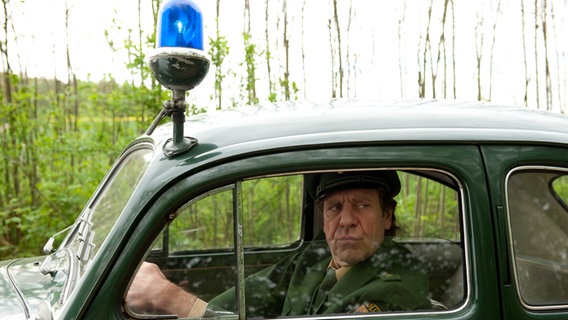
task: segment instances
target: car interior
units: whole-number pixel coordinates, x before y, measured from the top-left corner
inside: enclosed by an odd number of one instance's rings
[[[452,191],[456,202],[451,223],[446,221],[446,229],[452,227],[453,238],[446,238],[432,233],[419,236],[408,234],[395,237],[395,241],[405,246],[425,264],[429,276],[430,296],[433,310],[448,310],[458,307],[466,297],[465,254],[463,244],[461,207],[459,203],[459,185],[452,177],[439,171],[412,169],[398,174],[408,174],[414,179],[425,179],[424,184],[440,186]],[[233,286],[235,282],[236,268],[234,251],[232,247],[205,249],[195,245],[179,250],[172,243],[173,226],[165,229],[160,237],[156,241],[146,260],[158,264],[166,277],[186,290],[197,294],[202,299],[206,301]],[[285,257],[308,245],[323,226],[321,215],[314,214],[316,205],[314,193],[317,174],[304,172],[301,176],[302,200],[298,239],[289,243],[265,246],[261,245],[249,245],[245,247],[245,274],[249,275],[268,267]],[[198,226],[190,230],[186,227],[184,232],[197,232]],[[185,219],[183,213],[178,213],[178,219]],[[425,222],[421,228],[429,228]],[[274,221],[279,224],[284,221]]]

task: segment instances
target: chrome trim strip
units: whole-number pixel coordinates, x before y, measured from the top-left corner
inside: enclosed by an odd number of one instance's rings
[[[69,265],[69,271],[67,280],[64,285],[59,301],[59,304],[62,305],[66,301],[68,296],[70,295],[74,288],[79,278],[79,266],[78,268],[79,261],[76,259],[74,259],[74,254],[69,248],[65,248],[65,250]]]
[[[11,284],[18,295],[24,307],[24,312],[26,319],[30,319],[30,307],[25,299],[23,294],[19,289],[16,284],[15,280],[10,270],[11,266],[15,263],[19,261],[20,260],[15,260],[6,266],[6,272]]]

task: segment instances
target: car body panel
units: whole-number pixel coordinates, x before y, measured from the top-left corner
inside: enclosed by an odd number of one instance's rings
[[[490,218],[487,198],[477,196],[470,199],[468,194],[485,194],[485,183],[477,184],[472,182],[484,179],[482,171],[476,170],[475,162],[470,161],[470,166],[464,166],[461,160],[479,157],[477,146],[449,145],[451,146],[434,146],[412,147],[402,146],[363,147],[357,148],[357,157],[352,156],[353,148],[335,148],[304,151],[293,151],[253,157],[223,164],[199,173],[178,183],[157,199],[155,203],[145,216],[147,220],[141,222],[134,234],[139,235],[157,234],[156,226],[163,222],[156,212],[163,212],[186,196],[188,192],[200,192],[201,186],[209,181],[220,180],[219,185],[235,177],[274,172],[275,168],[282,170],[297,170],[309,168],[311,163],[321,167],[323,162],[327,162],[330,169],[340,161],[344,167],[349,167],[349,162],[353,165],[394,165],[393,159],[400,159],[396,164],[400,166],[414,166],[418,164],[424,165],[424,151],[429,150],[426,163],[436,164],[442,169],[464,178],[467,183],[466,202],[471,212],[482,212],[486,215],[474,215],[465,218],[473,220],[473,225],[485,225]],[[481,292],[497,292],[496,279],[488,275],[495,275],[496,262],[489,259],[483,266],[476,266],[476,275],[471,278],[472,288],[467,302],[463,307],[450,313],[440,313],[439,318],[476,317],[477,307],[493,313],[499,313],[498,296],[478,294]],[[116,266],[123,266],[111,271],[105,284],[115,284],[123,273],[132,273],[134,270],[124,269],[125,261],[140,259],[140,254],[135,247],[126,246],[122,250],[125,256],[117,261]],[[475,244],[469,245],[469,250],[478,255],[481,250],[485,254],[492,253],[487,248],[493,248],[483,238],[476,239]],[[94,301],[93,309],[99,310],[107,299],[120,299],[110,288],[100,290],[110,295],[100,299],[101,305]],[[258,163],[271,163],[262,171],[258,171]],[[487,232],[480,227],[475,227],[470,233]],[[116,316],[118,310],[109,310],[108,317]],[[416,314],[412,318],[423,318],[425,314]],[[416,159],[408,158],[409,154],[416,154]],[[145,240],[133,238],[129,241],[136,242]],[[406,155],[406,159],[401,159],[401,155]],[[470,173],[478,171],[474,176]]]
[[[2,289],[13,287],[11,291],[2,293],[2,299],[0,302],[0,310],[3,319],[6,317],[22,318],[22,314],[37,315],[40,309],[48,305],[58,308],[67,284],[69,284],[70,271],[69,260],[65,252],[62,251],[57,254],[48,257],[50,266],[49,272],[41,272],[43,265],[47,258],[43,257],[21,259],[4,262],[0,265],[2,277]]]
[[[0,287],[2,300],[0,304],[0,311],[2,315],[8,318],[17,318],[22,316],[22,314],[25,314],[25,306],[20,295],[13,282],[11,276],[8,272],[8,267],[13,264],[17,260],[10,260],[6,261],[0,262]]]
[[[516,289],[514,276],[511,271],[511,257],[510,240],[507,230],[507,205],[504,201],[505,197],[505,177],[509,171],[516,167],[535,165],[543,166],[545,165],[562,168],[568,168],[568,149],[552,146],[521,146],[494,145],[483,147],[483,154],[486,159],[488,176],[489,176],[493,206],[498,213],[494,217],[494,225],[498,226],[500,236],[500,242],[497,246],[498,250],[500,270],[501,295],[503,300],[503,304],[507,306],[504,310],[504,317],[514,319],[564,319],[566,315],[566,308],[559,310],[552,308],[540,311],[528,310],[522,306]]]

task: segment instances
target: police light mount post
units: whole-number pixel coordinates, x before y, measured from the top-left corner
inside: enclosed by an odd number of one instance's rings
[[[185,98],[186,92],[199,85],[208,72],[210,61],[203,51],[203,29],[201,12],[192,0],[167,0],[163,3],[158,16],[157,47],[149,56],[148,62],[155,79],[172,92],[172,99],[163,102],[163,108],[145,133],[150,136],[162,119],[167,116],[171,116],[173,127],[173,136],[164,144],[163,153],[169,157],[185,152],[198,142],[196,138],[184,136],[185,113],[187,109]]]

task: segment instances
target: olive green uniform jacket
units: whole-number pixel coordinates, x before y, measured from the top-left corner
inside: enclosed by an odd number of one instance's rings
[[[390,238],[386,238],[375,254],[366,260],[352,267],[330,290],[326,301],[319,307],[312,305],[313,298],[327,271],[331,258],[330,252],[325,240],[313,241],[306,249],[283,260],[273,266],[248,277],[245,282],[245,295],[247,310],[247,317],[273,317],[291,315],[322,314],[403,310],[430,309],[431,305],[428,297],[428,277],[424,267],[416,257],[405,248],[396,243]],[[234,287],[210,301],[209,306],[212,310],[221,310],[236,311]]]

